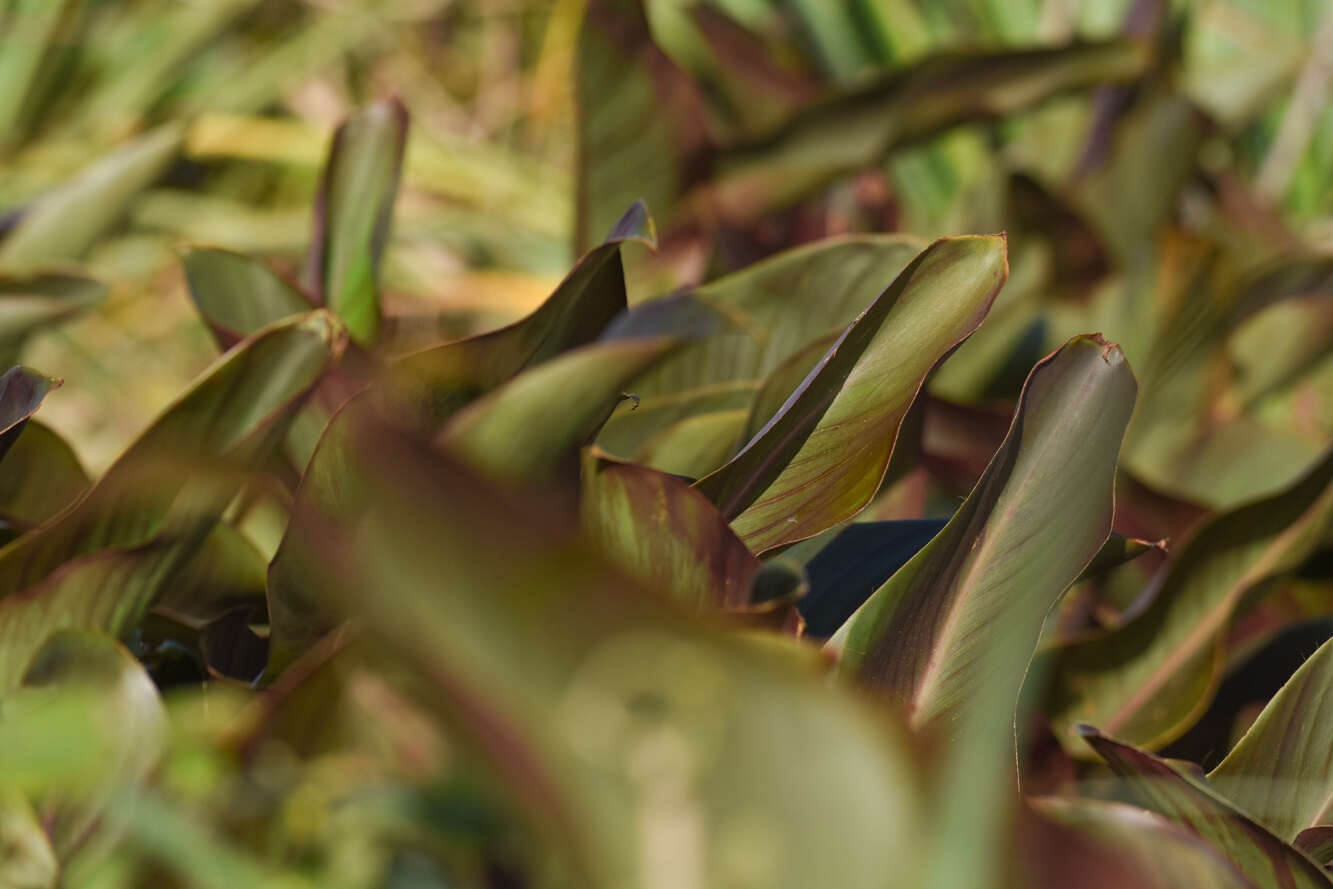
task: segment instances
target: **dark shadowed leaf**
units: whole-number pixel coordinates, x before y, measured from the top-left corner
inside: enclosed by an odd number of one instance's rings
[[[590,538],[613,562],[644,586],[662,589],[687,606],[704,609],[737,610],[749,604],[750,589],[761,564],[735,535],[715,507],[687,483],[671,475],[631,463],[613,460],[595,449],[586,450],[582,466],[581,521]]]
[[[408,114],[396,98],[356,112],[338,127],[332,140],[316,202],[314,235],[310,257],[311,286],[317,303],[331,308],[347,326],[350,334],[358,343],[371,344],[377,337],[381,320],[378,286],[379,270],[388,239],[407,139]]]
[[[1333,883],[1315,862],[1231,805],[1203,782],[1179,771],[1160,758],[1113,740],[1088,727],[1083,727],[1082,736],[1126,783],[1139,804],[1185,827],[1209,843],[1259,887],[1325,888]]]
[[[1296,568],[1324,539],[1333,520],[1333,450],[1290,488],[1268,498],[1232,510],[1208,521],[1179,550],[1147,609],[1117,631],[1061,650],[1055,671],[1052,716],[1075,752],[1068,730],[1078,723],[1091,723],[1143,747],[1158,747],[1181,735],[1207,708],[1221,675],[1224,636],[1245,596],[1273,578]]]
[[[27,421],[39,407],[47,394],[60,385],[61,381],[50,378],[24,367],[15,366],[0,376],[0,461],[7,454],[21,434]]]
[[[902,421],[931,369],[941,357],[963,340],[980,324],[1008,273],[1003,236],[976,236],[939,240],[924,251],[852,322],[779,412],[731,461],[696,484],[729,518],[740,537],[757,553],[808,538],[851,517],[870,501],[882,481]]]
[[[43,327],[69,318],[101,301],[105,296],[107,288],[96,280],[69,273],[48,272],[21,276],[0,276],[0,366],[6,367],[18,363],[22,347],[30,334]]]
[[[1293,841],[1293,845],[1327,869],[1333,861],[1333,826],[1320,826],[1302,830]]]
[[[309,312],[314,307],[298,289],[277,275],[259,260],[223,249],[207,247],[194,247],[185,252],[182,259],[190,296],[221,348],[225,350],[267,324],[290,316]]]

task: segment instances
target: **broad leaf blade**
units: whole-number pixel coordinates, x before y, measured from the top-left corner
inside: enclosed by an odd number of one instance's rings
[[[190,296],[221,348],[226,349],[268,324],[293,315],[307,313],[314,308],[305,295],[256,259],[218,248],[194,247],[185,252],[182,259]]]
[[[1030,374],[1009,432],[975,489],[944,529],[863,606],[833,641],[841,650],[840,670],[905,702],[914,724],[924,725],[966,708],[984,689],[1013,705],[1047,611],[1097,554],[1110,534],[1114,472],[1122,438],[1135,402],[1136,383],[1119,349],[1098,337],[1077,337],[1040,364]]]
[[[1311,656],[1272,699],[1229,754],[1208,776],[1211,784],[1230,801],[1285,840],[1294,841],[1302,831],[1333,822],[1333,766],[1328,755],[1333,746],[1333,714],[1322,704],[1333,698],[1333,641],[1328,641]]]
[[[314,241],[311,256],[312,286],[317,303],[328,306],[344,321],[353,339],[366,346],[377,338],[381,320],[378,286],[379,269],[388,238],[407,139],[408,115],[402,104],[396,99],[376,104],[352,116],[339,127],[332,140],[317,201]]]
[[[612,460],[593,448],[586,450],[583,461],[580,515],[585,531],[611,561],[644,586],[665,589],[676,601],[701,610],[742,608],[749,604],[750,588],[761,565],[727,525],[714,506],[683,481],[668,474],[631,463]]]
[[[0,464],[0,520],[13,527],[24,529],[34,527],[47,521],[75,500],[88,488],[90,481],[71,447],[51,429],[35,421],[29,421]]]
[[[670,338],[596,343],[571,351],[524,372],[456,415],[440,436],[441,442],[493,477],[517,480],[540,478],[552,472],[564,457],[592,438],[618,402],[626,384],[680,345]]]
[[[978,327],[1007,276],[1006,246],[1002,235],[943,239],[925,249],[847,329],[778,413],[731,461],[696,484],[732,522],[736,532],[757,553],[808,538],[853,516],[875,495],[887,467],[901,422],[934,364]]]
[[[1069,729],[1077,723],[1099,724],[1103,729],[1142,747],[1158,747],[1180,736],[1208,706],[1220,677],[1223,636],[1246,595],[1267,581],[1293,569],[1320,545],[1333,521],[1333,454],[1331,450],[1308,474],[1277,495],[1232,510],[1207,522],[1179,549],[1148,609],[1114,632],[1060,650],[1054,672],[1053,720],[1064,729],[1064,740],[1074,750]]]
[[[1211,844],[1257,885],[1325,889],[1333,883],[1315,862],[1229,804],[1208,787],[1184,775],[1159,758],[1109,738],[1086,726],[1082,731],[1085,739],[1119,776],[1124,778],[1142,805],[1189,829]]]

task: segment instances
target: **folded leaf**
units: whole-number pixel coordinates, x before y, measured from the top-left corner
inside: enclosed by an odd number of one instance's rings
[[[1326,888],[1333,882],[1315,862],[1231,805],[1205,784],[1184,774],[1157,757],[1113,740],[1088,727],[1083,727],[1082,736],[1126,783],[1140,804],[1187,828],[1214,847],[1259,887]]]
[[[316,204],[315,229],[310,259],[312,287],[316,302],[329,307],[346,325],[352,338],[365,346],[375,341],[381,320],[378,286],[379,269],[388,239],[407,139],[408,115],[402,104],[395,99],[378,103],[349,117],[333,135]]]
[[[1110,535],[1115,462],[1135,399],[1135,380],[1117,347],[1095,336],[1076,338],[1034,368],[1023,390],[1011,429],[974,490],[943,530],[864,604],[830,644],[841,649],[839,670],[904,702],[914,724],[923,725],[947,718],[983,693],[1000,696],[1012,710],[1024,670],[1035,648],[1043,619],[1061,593],[1080,575]]]
[[[701,610],[738,610],[750,604],[751,587],[761,565],[728,526],[716,508],[684,481],[665,473],[634,464],[612,460],[594,449],[586,450],[583,458],[580,515],[584,529],[611,561],[644,586],[663,589],[679,602]]]
[[[975,236],[938,240],[918,256],[877,299],[852,322],[784,406],[732,460],[697,483],[699,490],[717,505],[752,551],[759,553],[813,536],[853,516],[870,501],[884,477],[901,422],[934,364],[979,326],[1008,273],[1003,236]]]
[[[220,346],[224,350],[266,325],[290,316],[310,312],[314,307],[305,295],[256,259],[218,248],[194,247],[185,252],[182,259],[190,296]]]
[[[44,376],[24,367],[14,367],[0,376],[0,461],[4,458],[20,436],[29,417],[38,409],[46,394],[61,385],[61,381]]]
[[[1073,751],[1071,728],[1081,722],[1096,724],[1131,743],[1156,748],[1180,736],[1209,705],[1221,675],[1224,636],[1245,596],[1271,579],[1295,568],[1318,546],[1333,525],[1333,454],[1331,450],[1309,473],[1279,494],[1232,510],[1208,521],[1179,549],[1148,608],[1116,631],[1060,650],[1054,669],[1051,717]]]

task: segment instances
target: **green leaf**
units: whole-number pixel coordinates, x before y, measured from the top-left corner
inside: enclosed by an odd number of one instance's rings
[[[50,428],[30,419],[0,464],[0,519],[10,526],[25,529],[44,523],[75,500],[88,488],[90,482],[71,447]]]
[[[1025,668],[1034,651],[1044,617],[1059,596],[1095,557],[1110,534],[1113,482],[1117,456],[1135,399],[1135,380],[1119,349],[1096,336],[1075,338],[1036,367],[1028,378],[1011,429],[972,493],[944,529],[864,604],[830,643],[841,650],[839,671],[906,703],[912,723],[922,727],[966,708],[984,690],[1005,700],[1012,711]]]
[[[1331,450],[1312,470],[1287,489],[1271,497],[1226,512],[1208,521],[1180,548],[1148,609],[1114,632],[1060,650],[1054,669],[1051,717],[1064,741],[1076,752],[1069,729],[1077,723],[1093,723],[1135,745],[1158,748],[1180,736],[1207,708],[1221,675],[1225,633],[1245,598],[1270,580],[1294,569],[1322,542],[1333,520],[1333,454]]]
[[[759,381],[817,337],[846,328],[878,296],[927,245],[919,239],[900,235],[856,235],[789,250],[691,290],[692,298],[732,322],[728,328],[685,349],[635,384],[635,391],[644,398],[725,383],[735,385],[748,380]]]
[[[550,474],[566,456],[593,437],[619,401],[626,384],[680,345],[673,338],[600,342],[578,348],[524,372],[459,412],[442,432],[441,441],[490,476],[514,480],[536,479]]]
[[[811,537],[853,516],[874,496],[887,468],[900,423],[934,365],[978,326],[1007,276],[1006,250],[1003,236],[974,236],[940,240],[926,249],[850,325],[775,417],[731,461],[696,484],[729,518],[740,537],[757,553]]]
[[[809,196],[839,178],[871,167],[899,148],[927,138],[961,123],[1013,114],[1059,93],[1135,78],[1145,71],[1148,61],[1147,47],[1120,41],[987,54],[937,55],[802,109],[768,137],[722,151],[714,178],[690,198],[733,223],[749,222]]]
[[[61,385],[61,381],[46,377],[27,368],[15,366],[0,376],[0,461],[4,458],[21,434],[27,421],[39,407],[47,394]]]
[[[637,403],[631,399],[622,403],[607,421],[597,439],[598,446],[618,456],[634,456],[653,441],[686,420],[702,415],[746,409],[754,397],[757,383],[745,380],[733,383],[724,382],[667,394],[643,397]],[[629,388],[634,397],[639,397],[639,380]]]
[[[58,884],[59,865],[49,839],[28,799],[17,788],[9,787],[0,792],[0,842],[5,850],[4,863],[4,885],[9,889],[54,889]]]
[[[154,684],[138,661],[119,642],[94,632],[65,631],[52,634],[36,653],[25,670],[20,688],[5,700],[5,720],[23,720],[31,709],[49,706],[53,698],[87,693],[95,703],[92,718],[101,754],[95,761],[80,763],[78,780],[71,778],[44,794],[38,808],[57,857],[64,862],[77,849],[95,841],[104,848],[115,840],[97,829],[97,821],[115,793],[145,781],[165,748],[166,715]]]
[[[530,315],[501,329],[406,355],[393,363],[387,385],[391,401],[424,424],[437,427],[463,406],[527,368],[542,363],[566,351],[598,339],[609,323],[627,307],[624,277],[620,253],[622,242],[635,239],[654,247],[652,221],[643,205],[635,204],[618,221],[609,240],[585,254],[549,298]]]
[[[49,272],[27,275],[0,275],[0,367],[18,363],[22,347],[32,333],[47,325],[63,321],[100,302],[105,296],[107,287],[92,279],[70,273]]]
[[[761,565],[728,526],[712,504],[683,481],[665,473],[631,463],[613,460],[595,449],[586,450],[583,459],[580,516],[587,534],[615,564],[644,586],[664,589],[679,602],[698,609],[738,610],[749,604],[751,587]]]
[[[99,237],[119,220],[136,196],[161,176],[176,157],[183,137],[183,125],[173,123],[159,127],[91,165],[70,182],[46,194],[24,210],[16,228],[0,241],[0,270],[24,272],[42,264],[81,257]]]
[[[375,104],[347,119],[334,134],[316,204],[315,229],[310,261],[316,303],[328,306],[344,321],[353,339],[366,346],[378,336],[381,316],[378,288],[379,269],[387,243],[407,139],[408,115],[401,102],[395,99]]]
[[[364,487],[363,508],[352,523],[299,510],[293,519],[316,573],[309,588],[364,629],[363,640],[402,665],[417,694],[464,749],[475,751],[532,820],[551,857],[579,886],[634,886],[649,871],[674,885],[720,885],[737,874],[772,889],[833,884],[845,889],[881,887],[890,872],[912,886],[917,838],[915,782],[894,732],[852,698],[826,685],[803,657],[721,635],[606,567],[577,536],[576,524],[550,503],[493,487],[420,443],[365,421],[351,427],[346,464]]]
[[[1279,836],[1293,842],[1302,831],[1333,822],[1333,766],[1327,754],[1333,747],[1333,715],[1321,705],[1333,691],[1333,641],[1328,641],[1311,656],[1272,699],[1229,754],[1208,776],[1210,783],[1230,801]]]
[[[343,333],[335,318],[323,311],[264,329],[227,354],[153,424],[72,508],[0,550],[0,687],[10,687],[29,655],[52,630],[66,627],[98,629],[113,635],[128,633],[169,584],[186,584],[179,574],[203,544],[221,512],[238,491],[237,473],[253,469],[281,440],[288,422],[343,348]]]
[[[182,261],[191,299],[222,349],[227,349],[264,326],[292,315],[308,313],[314,307],[300,290],[277,275],[259,260],[226,250],[208,247],[193,247],[184,252]]]
[[[583,253],[611,228],[624,207],[640,200],[670,223],[676,200],[698,176],[709,146],[701,96],[693,83],[653,41],[642,0],[589,0],[577,43],[575,81],[577,106],[578,171],[575,249]]]
[[[1109,738],[1094,729],[1083,727],[1082,736],[1126,783],[1140,804],[1187,828],[1213,846],[1253,882],[1260,887],[1327,887],[1333,884],[1319,865],[1227,802],[1203,782],[1196,781],[1155,756]]]
[[[744,428],[749,412],[743,409],[696,414],[683,419],[646,441],[633,455],[635,461],[658,470],[694,479],[704,476],[720,467],[736,452],[738,444],[744,441]]]

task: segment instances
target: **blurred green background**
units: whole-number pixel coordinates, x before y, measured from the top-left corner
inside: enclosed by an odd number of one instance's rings
[[[253,252],[296,274],[310,234],[310,207],[331,128],[353,107],[396,93],[413,114],[410,149],[384,277],[389,311],[409,315],[440,306],[452,312],[460,334],[518,316],[548,292],[572,260],[576,137],[571,60],[585,3],[580,0],[375,0],[7,0],[0,23],[0,213],[18,209],[47,192],[164,125],[183,125],[177,154],[148,168],[108,225],[79,250],[90,273],[113,287],[109,300],[63,327],[39,333],[23,360],[67,379],[42,414],[74,443],[88,467],[97,470],[214,356],[210,341],[187,301],[175,251],[185,243],[207,243]],[[1138,156],[1112,169],[1098,185],[1128,218],[1160,216],[1168,202],[1198,229],[1220,212],[1247,239],[1296,237],[1305,249],[1326,250],[1333,237],[1333,116],[1327,100],[1333,45],[1333,5],[1319,2],[1240,0],[1134,4],[1112,0],[715,0],[710,4],[657,0],[648,4],[657,42],[686,70],[706,77],[709,64],[691,7],[712,6],[793,54],[777,56],[794,75],[819,85],[845,83],[944,49],[1014,47],[1110,37],[1164,14],[1181,62],[1168,74],[1173,86],[1212,118],[1203,129],[1169,101],[1137,113]],[[825,206],[818,233],[858,228],[902,229],[926,237],[1000,228],[997,194],[1011,170],[1057,180],[1079,163],[1081,139],[1097,103],[1086,94],[1054,100],[1003,123],[961,126],[893,156],[870,187],[886,189],[894,211],[872,220],[840,215],[837,199]],[[1138,225],[1125,227],[1121,255],[1152,250]],[[1203,196],[1186,171],[1207,171],[1216,193]],[[770,244],[774,250],[802,239],[789,233]],[[674,271],[678,284],[700,273]],[[664,285],[654,278],[636,296]]]

